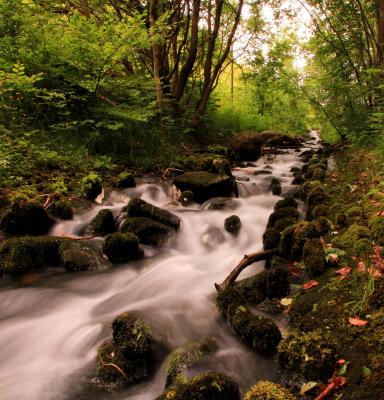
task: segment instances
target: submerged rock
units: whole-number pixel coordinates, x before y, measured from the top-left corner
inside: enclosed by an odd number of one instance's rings
[[[120,263],[132,260],[140,259],[144,256],[144,252],[139,246],[139,240],[137,236],[132,233],[112,233],[106,237],[103,243],[102,247],[103,251],[107,256],[110,261],[116,263]]]
[[[224,224],[224,226],[225,230],[234,235],[237,235],[239,232],[241,228],[241,222],[240,218],[237,215],[233,215],[225,219]]]
[[[250,389],[245,395],[244,400],[294,400],[297,398],[292,395],[289,391],[282,386],[278,384],[267,381],[260,381]]]
[[[117,228],[115,219],[113,214],[111,210],[107,209],[102,209],[98,213],[91,222],[89,227],[89,231],[97,235],[103,236],[111,233],[115,232]]]
[[[189,172],[176,177],[173,182],[178,189],[182,191],[192,191],[195,202],[201,203],[213,197],[230,197],[235,190],[236,192],[236,184],[232,177],[224,175],[218,175],[203,171],[196,172]]]
[[[196,376],[186,381],[181,381],[170,387],[171,388],[160,396],[155,400],[240,400],[240,394],[238,384],[230,378],[223,374],[218,372],[208,372]]]
[[[135,198],[130,201],[126,209],[127,215],[130,217],[144,217],[149,218],[164,225],[168,226],[174,229],[179,229],[180,223],[180,218],[170,212],[166,210],[153,205],[141,199]]]
[[[112,339],[105,342],[98,348],[98,360],[97,377],[100,383],[113,388],[132,385],[149,378],[154,371],[156,363],[159,357],[158,349],[159,345],[152,332],[152,328],[133,312],[126,312],[117,316],[112,323]]]
[[[43,206],[33,203],[14,203],[5,213],[0,222],[0,230],[10,235],[26,235],[39,236],[47,233],[54,223],[54,219],[50,218]]]

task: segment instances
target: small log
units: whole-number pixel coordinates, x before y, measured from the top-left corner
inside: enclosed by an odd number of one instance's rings
[[[234,268],[224,281],[220,284],[215,283],[215,287],[218,293],[225,289],[234,284],[235,281],[240,274],[245,268],[254,263],[260,261],[264,260],[275,254],[277,251],[276,247],[275,249],[268,250],[256,253],[253,253],[249,255],[245,255],[238,265]]]

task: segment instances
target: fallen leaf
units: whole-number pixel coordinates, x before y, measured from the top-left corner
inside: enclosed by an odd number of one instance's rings
[[[358,326],[365,326],[368,322],[361,319],[357,316],[355,318],[351,317],[349,318],[349,322],[351,325]]]
[[[381,211],[377,213],[374,215],[381,217],[383,217],[384,215],[384,211]]]
[[[302,385],[301,388],[299,395],[303,395],[318,385],[317,382],[311,381]]]
[[[323,400],[334,390],[338,389],[346,384],[347,381],[345,377],[341,376],[333,376],[328,382],[328,384],[324,387],[322,391],[315,399],[316,400]]]
[[[352,269],[351,267],[347,266],[345,267],[344,267],[340,269],[335,271],[335,273],[339,274],[340,275],[345,276],[351,273]]]
[[[362,370],[364,377],[367,377],[371,375],[372,373],[372,372],[368,367],[364,366],[363,366]]]
[[[306,291],[307,290],[311,288],[318,285],[318,282],[314,280],[312,280],[308,281],[306,284],[305,283],[303,287]]]
[[[342,365],[346,363],[346,360],[345,359],[341,359],[337,361],[337,364]]]
[[[288,306],[292,304],[293,299],[291,298],[284,298],[280,300],[280,303],[284,306]]]

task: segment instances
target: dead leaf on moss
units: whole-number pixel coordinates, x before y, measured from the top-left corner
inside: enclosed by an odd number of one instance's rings
[[[349,323],[352,325],[357,326],[364,326],[368,324],[368,321],[362,320],[358,316],[354,317],[350,317],[349,319]]]
[[[312,280],[308,281],[305,285],[304,283],[303,287],[306,291],[307,290],[313,287],[318,285],[318,282],[314,280]]]

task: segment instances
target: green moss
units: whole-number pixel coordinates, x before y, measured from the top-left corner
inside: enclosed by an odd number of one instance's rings
[[[325,268],[324,251],[322,243],[320,239],[308,239],[304,245],[303,250],[303,260],[308,276],[312,278],[316,277],[323,274]]]
[[[92,271],[97,270],[100,266],[99,260],[91,250],[86,248],[82,248],[80,245],[72,244],[69,247],[67,243],[65,245],[61,245],[60,252],[61,263],[66,270],[70,272],[87,271]]]
[[[270,216],[267,224],[267,228],[270,228],[274,226],[276,222],[280,219],[289,217],[294,219],[297,221],[299,217],[299,213],[296,208],[290,207],[286,207],[284,208],[280,208],[274,211]]]
[[[170,228],[163,224],[152,220],[148,218],[140,217],[129,217],[125,219],[125,220],[121,228],[121,233],[127,233],[129,232],[135,234],[139,239],[140,243],[155,246],[161,246],[165,244],[171,233],[171,228]]]
[[[221,145],[212,145],[207,147],[208,152],[212,154],[224,156],[222,157],[229,157],[231,154],[230,150],[226,147]]]
[[[53,202],[49,208],[48,209],[49,215],[54,218],[58,218],[64,220],[71,220],[73,217],[73,210],[71,206],[68,201],[62,200],[58,200],[54,202]]]
[[[218,155],[214,153],[204,153],[200,154],[195,154],[188,157],[184,162],[184,169],[188,171],[202,171],[213,172],[213,161],[218,158]]]
[[[383,247],[384,243],[384,217],[380,216],[374,216],[368,220],[368,225],[372,233],[372,237],[377,244]]]
[[[260,381],[249,390],[245,395],[244,400],[295,400],[295,397],[286,389],[282,386],[278,384],[267,381]]]
[[[208,372],[196,376],[186,381],[180,380],[167,391],[155,400],[235,400],[240,400],[240,396],[238,384],[230,378],[221,373],[215,372]]]
[[[14,203],[7,209],[0,222],[0,229],[10,235],[30,235],[37,236],[45,234],[50,229],[54,222],[48,215],[45,209],[41,205],[34,203]]]
[[[100,177],[95,173],[92,172],[83,178],[80,183],[81,187],[81,191],[85,198],[89,200],[95,200],[100,193],[101,195],[102,189],[102,181]]]
[[[126,188],[135,187],[136,185],[134,174],[125,171],[121,173],[120,173],[117,178],[116,181],[116,187],[119,188]]]
[[[284,218],[278,219],[274,225],[274,230],[278,232],[279,234],[286,228],[296,224],[297,222],[297,218],[291,217],[286,217]]]
[[[371,231],[366,227],[358,224],[354,224],[349,227],[342,233],[335,237],[335,238],[332,242],[335,246],[344,249],[353,249],[356,242],[360,239],[367,239],[372,240]]]
[[[326,217],[328,214],[328,207],[322,204],[318,204],[320,205],[316,205],[312,210],[311,215],[313,219],[316,219],[320,217]]]
[[[135,260],[143,257],[144,254],[142,249],[139,246],[139,240],[137,236],[132,233],[112,233],[106,237],[103,243],[102,247],[103,251],[107,256],[110,261],[116,263],[120,263],[125,262],[131,260]]]
[[[168,387],[172,384],[176,382],[177,378],[183,375],[184,371],[190,367],[195,363],[199,361],[205,357],[217,351],[218,347],[216,341],[212,339],[208,339],[202,342],[198,342],[190,343],[183,347],[177,349],[172,352],[168,358],[167,366],[166,381],[166,387]]]
[[[170,227],[177,230],[180,225],[180,218],[174,214],[166,210],[153,205],[139,198],[135,198],[131,200],[126,208],[127,215],[130,217],[143,217],[148,218],[154,221]]]
[[[331,335],[326,335],[320,330],[316,330],[304,333],[303,332],[291,330],[287,337],[281,342],[278,348],[277,359],[280,367],[284,370],[289,370],[290,373],[295,372],[307,379],[315,380],[320,379],[325,381],[332,375],[337,357],[336,351],[337,349],[336,344]]]
[[[278,231],[273,228],[267,228],[263,235],[263,246],[264,250],[268,250],[276,248],[279,246],[280,239],[280,235]]]
[[[346,227],[348,223],[347,216],[343,213],[337,213],[335,219],[336,224],[338,225],[342,228]]]
[[[102,236],[115,232],[117,227],[115,219],[113,214],[111,210],[107,209],[102,209],[104,210],[100,210],[93,220],[91,221],[89,229],[94,234]]]
[[[306,199],[311,191],[315,189],[315,188],[322,187],[322,183],[319,181],[311,181],[313,180],[306,182],[303,186],[303,190],[305,198]]]
[[[355,256],[360,256],[358,257],[366,258],[373,253],[373,244],[372,240],[368,239],[359,239],[354,243],[353,250]]]
[[[240,218],[236,215],[233,215],[225,219],[224,224],[224,226],[225,230],[234,235],[237,235],[239,232],[241,228],[241,222]]]

